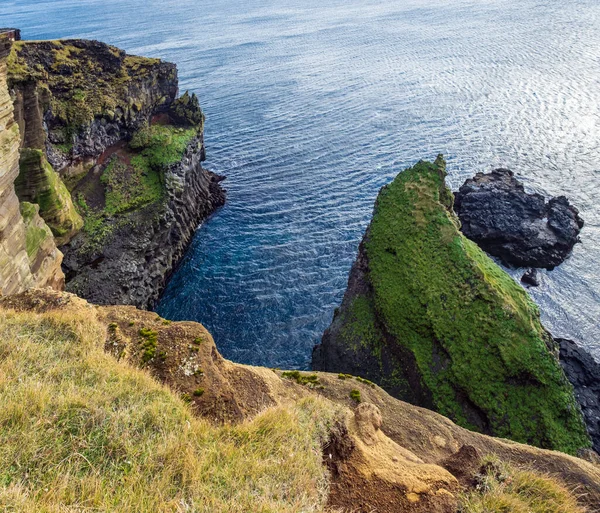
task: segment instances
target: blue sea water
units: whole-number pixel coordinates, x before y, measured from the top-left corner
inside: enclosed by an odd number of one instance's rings
[[[345,290],[347,277],[379,188],[415,161],[445,153],[454,189],[473,173],[501,166],[515,169],[530,190],[549,195],[567,194],[587,222],[573,256],[557,270],[543,273],[541,287],[529,291],[541,308],[544,323],[554,334],[576,339],[600,358],[600,273],[598,269],[600,241],[600,3],[596,0],[332,0],[328,2],[300,0],[1,0],[0,26],[19,26],[27,39],[82,37],[110,42],[132,53],[163,58],[178,63],[182,88],[197,92],[206,115],[207,168],[227,176],[228,204],[200,227],[189,250],[158,305],[158,313],[170,319],[200,320],[211,331],[222,354],[239,362],[277,367],[308,367],[312,346],[318,342]]]

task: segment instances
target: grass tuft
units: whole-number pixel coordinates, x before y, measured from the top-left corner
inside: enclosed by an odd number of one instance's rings
[[[320,384],[318,376],[314,374],[303,374],[297,370],[291,371],[284,371],[281,377],[293,380],[297,383],[301,385],[317,386]]]
[[[463,495],[460,500],[459,513],[585,513],[585,509],[579,506],[576,496],[570,491],[560,481],[553,477],[525,470],[520,470],[494,459],[484,464],[482,473],[478,477],[479,482],[475,491]]]

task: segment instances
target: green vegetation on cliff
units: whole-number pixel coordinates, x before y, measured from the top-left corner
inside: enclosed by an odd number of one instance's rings
[[[52,233],[45,223],[36,223],[35,220],[36,216],[39,212],[39,209],[34,204],[27,202],[20,202],[20,210],[26,230],[26,250],[30,260],[34,260],[45,240],[52,238]]]
[[[84,220],[83,230],[87,240],[84,251],[93,251],[103,245],[108,237],[118,228],[128,223],[128,214],[139,210],[149,205],[159,205],[165,198],[165,185],[164,172],[167,167],[180,162],[192,141],[197,134],[197,129],[176,127],[172,125],[154,125],[143,128],[135,133],[128,146],[115,152],[97,180],[92,177],[83,180],[73,189],[77,207]]]
[[[26,148],[21,150],[20,167],[20,173],[14,185],[20,200],[39,204],[40,215],[48,225],[57,239],[58,244],[66,243],[82,226],[83,222],[74,206],[69,192],[59,176],[49,164],[42,150],[30,149]]]
[[[373,294],[372,300],[359,295],[345,316],[351,322],[344,328],[367,339],[362,343],[378,357],[384,344],[394,344],[413,355],[422,386],[432,396],[433,408],[464,426],[530,444],[572,453],[590,445],[572,390],[553,354],[553,342],[540,323],[538,310],[524,290],[477,247],[460,233],[457,219],[451,210],[453,197],[445,182],[445,163],[440,156],[435,163],[421,162],[401,173],[379,194],[365,245]],[[383,326],[389,337],[385,340],[377,329]],[[406,377],[400,371],[397,379],[401,381]]]
[[[9,83],[13,84],[34,80],[45,90],[45,99],[55,118],[61,121],[68,131],[91,122],[97,115],[111,119],[117,116],[131,117],[147,106],[143,104],[148,95],[142,89],[140,79],[149,78],[148,85],[159,80],[175,84],[177,75],[175,66],[159,60],[128,55],[118,48],[94,41],[72,40],[56,41],[19,41],[14,44],[8,59]],[[163,97],[154,99],[157,104],[165,103],[170,99]],[[68,144],[68,134],[65,134],[65,144]]]
[[[105,330],[96,320],[92,309],[84,308],[79,314],[57,312],[45,314],[0,312],[0,510],[20,512],[70,512],[93,511],[132,513],[179,511],[211,512],[317,512],[323,510],[327,489],[327,469],[322,464],[321,450],[335,414],[324,399],[313,397],[298,401],[295,405],[268,409],[250,421],[234,426],[215,426],[194,416],[189,407],[168,388],[160,385],[147,374],[113,358],[104,352]]]

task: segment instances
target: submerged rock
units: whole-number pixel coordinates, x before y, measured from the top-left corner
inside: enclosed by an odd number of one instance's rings
[[[379,384],[398,398],[439,412],[468,428],[526,443],[573,453],[590,444],[573,391],[558,362],[558,348],[540,323],[538,309],[523,289],[476,245],[460,233],[458,220],[452,210],[453,195],[445,185],[445,162],[440,156],[435,163],[421,162],[399,174],[394,181],[382,189],[377,199],[372,220],[360,248],[341,307],[313,353],[313,369],[361,375]]]
[[[521,282],[527,285],[532,286],[540,286],[539,274],[538,270],[534,268],[530,268],[525,272],[521,278]]]
[[[507,265],[524,266],[551,269],[560,264],[568,257],[574,246],[579,240],[579,234],[584,222],[577,211],[564,196],[553,198],[546,202],[542,195],[526,193],[523,186],[514,176],[513,172],[507,169],[497,169],[487,174],[479,173],[473,178],[466,180],[455,195],[455,210],[462,224],[462,232],[487,252],[498,257]]]

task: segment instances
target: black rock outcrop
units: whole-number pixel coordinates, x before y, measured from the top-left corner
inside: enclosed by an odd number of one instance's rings
[[[584,224],[577,209],[570,204],[566,197],[562,196],[550,199],[547,203],[541,194],[527,194],[523,186],[514,176],[513,172],[507,169],[497,169],[487,174],[479,173],[473,178],[467,180],[456,194],[454,208],[462,224],[462,232],[489,253],[500,258],[507,265],[552,269],[566,259],[579,239],[579,233]]]
[[[573,386],[576,398],[582,410],[588,432],[592,440],[594,450],[600,454],[600,365],[589,353],[572,341],[567,339],[555,338],[560,348],[560,362],[567,377]]]

